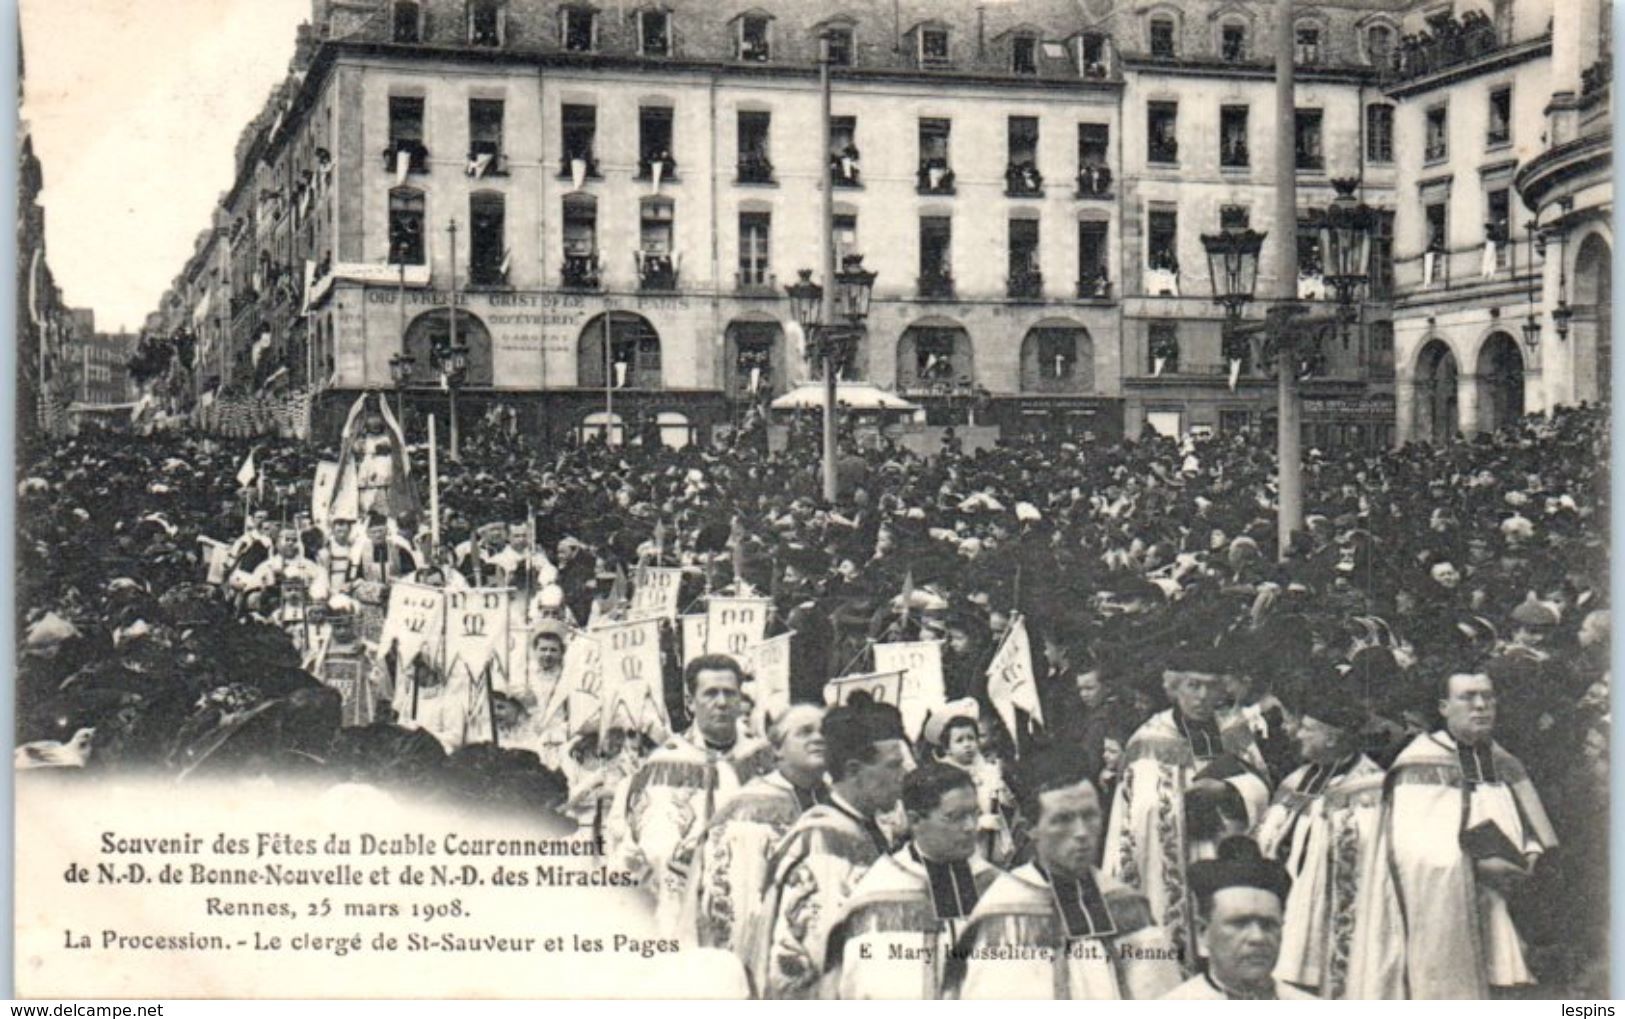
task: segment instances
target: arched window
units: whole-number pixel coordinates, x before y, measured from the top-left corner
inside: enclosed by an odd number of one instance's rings
[[[604,389],[606,377],[612,379],[612,387],[618,389],[658,389],[662,387],[660,336],[646,318],[629,312],[608,312],[594,318],[583,328],[578,345],[578,386]]]
[[[1023,341],[1021,353],[1021,392],[1058,394],[1084,393],[1092,390],[1094,382],[1092,341],[1083,326],[1062,320],[1041,323],[1029,331]]]
[[[609,445],[619,446],[625,443],[624,422],[620,415],[601,411],[586,414],[578,431],[578,440],[584,442],[595,440],[607,441]]]
[[[389,193],[389,237],[390,241],[389,262],[395,264],[422,265],[426,262],[424,237],[425,197],[421,190],[413,188],[394,188]]]
[[[417,385],[438,385],[440,381],[439,366],[445,351],[451,347],[452,323],[449,309],[441,308],[421,314],[408,325],[404,344],[408,355],[414,359],[413,383]],[[489,331],[481,319],[468,311],[458,310],[456,318],[456,339],[459,345],[466,346],[468,353],[463,385],[474,387],[489,387],[493,384],[492,343]]]
[[[661,443],[667,447],[680,450],[691,444],[693,440],[693,428],[687,416],[678,412],[660,412],[656,417]]]

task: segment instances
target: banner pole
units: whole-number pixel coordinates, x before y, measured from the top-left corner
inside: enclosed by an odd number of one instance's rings
[[[440,549],[440,527],[439,482],[437,449],[436,420],[434,415],[430,414],[428,419],[429,451],[431,538],[431,549],[438,560]]]

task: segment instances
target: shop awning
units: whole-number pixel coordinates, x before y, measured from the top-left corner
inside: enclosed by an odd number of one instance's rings
[[[842,382],[837,385],[837,401],[839,406],[857,410],[883,410],[904,413],[919,412],[919,406],[869,383],[855,382]],[[814,409],[823,407],[824,389],[822,383],[812,383],[799,386],[773,401],[771,405],[774,410]]]

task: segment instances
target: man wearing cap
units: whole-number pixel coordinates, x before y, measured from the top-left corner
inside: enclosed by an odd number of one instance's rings
[[[1212,780],[1230,784],[1241,794],[1254,824],[1269,802],[1267,769],[1250,727],[1237,713],[1217,714],[1222,689],[1217,667],[1193,654],[1185,664],[1195,668],[1164,672],[1164,683],[1174,706],[1151,717],[1134,734],[1125,748],[1121,779],[1115,793],[1102,861],[1105,873],[1146,894],[1154,918],[1186,953],[1182,960],[1188,974],[1194,971],[1194,942],[1185,870],[1191,858],[1184,827],[1184,791],[1197,781]]]
[[[656,900],[656,923],[665,934],[677,932],[692,853],[699,837],[719,807],[752,778],[771,768],[771,755],[764,743],[739,739],[738,720],[743,708],[743,669],[727,655],[703,655],[690,661],[684,670],[684,706],[694,722],[688,732],[670,735],[618,791],[610,815],[611,851],[626,861],[627,869],[643,875]]]
[[[1392,764],[1368,868],[1357,903],[1348,996],[1352,998],[1487,998],[1491,991],[1533,983],[1505,896],[1527,878],[1542,854],[1557,844],[1556,835],[1524,766],[1493,739],[1497,710],[1496,689],[1488,674],[1454,673],[1441,680],[1439,707],[1445,728],[1416,737]]]
[[[1030,827],[1033,861],[1001,876],[982,895],[954,952],[945,983],[945,995],[968,999],[1042,998],[1060,1000],[1154,999],[1180,980],[1179,953],[1162,928],[1154,924],[1146,897],[1099,871],[1093,864],[1104,821],[1098,789],[1075,754],[1051,750],[1022,758],[1014,779],[1020,808]]]
[[[1284,905],[1281,954],[1275,977],[1331,999],[1341,998],[1346,988],[1354,906],[1367,852],[1375,835],[1384,771],[1359,751],[1359,735],[1368,715],[1357,696],[1334,677],[1309,697],[1298,726],[1297,741],[1304,764],[1282,782],[1273,801],[1253,833],[1265,857],[1284,864],[1293,883]]]
[[[1292,883],[1281,864],[1262,858],[1256,845],[1243,837],[1226,841],[1218,858],[1191,865],[1192,894],[1197,908],[1197,940],[1205,962],[1204,971],[1161,997],[1165,1000],[1312,1000],[1316,998],[1272,977],[1281,946],[1283,911]]]
[[[757,924],[770,855],[778,842],[804,812],[829,799],[825,770],[825,742],[821,729],[824,712],[820,706],[795,704],[769,723],[767,734],[779,764],[773,772],[750,779],[737,795],[719,808],[696,849],[690,889],[694,914],[692,925],[686,921],[681,932],[694,934],[700,947],[721,948],[740,953],[747,933]]]
[[[905,776],[901,798],[909,821],[911,840],[904,848],[880,858],[858,881],[840,916],[832,926],[825,962],[832,975],[828,982],[842,999],[934,999],[940,996],[951,952],[979,899],[1000,872],[976,856],[979,812],[974,784],[964,770],[940,763],[929,763]]]
[[[829,930],[863,874],[893,847],[875,817],[897,806],[908,756],[901,716],[893,706],[865,701],[830,709],[821,724],[831,785],[829,802],[806,811],[776,846],[769,862],[769,879],[757,929],[747,936],[747,960],[760,997],[777,999],[818,997],[825,977]]]

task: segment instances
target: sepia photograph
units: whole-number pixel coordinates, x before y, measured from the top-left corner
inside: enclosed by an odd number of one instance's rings
[[[17,16],[15,994],[24,998],[1388,999],[1608,999],[1610,973],[1612,0],[22,0]]]

